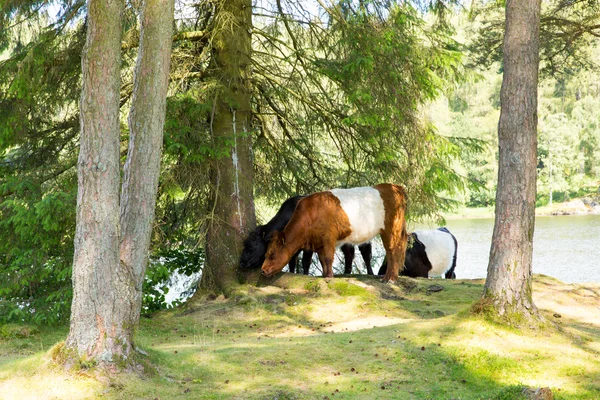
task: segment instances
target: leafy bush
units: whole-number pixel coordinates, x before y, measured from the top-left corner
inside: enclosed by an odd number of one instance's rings
[[[35,335],[39,332],[38,328],[34,326],[18,324],[6,324],[1,326],[0,327],[0,338],[12,339],[15,338],[29,338]]]

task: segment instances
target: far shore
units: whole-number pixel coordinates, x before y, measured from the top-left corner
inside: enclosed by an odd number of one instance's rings
[[[592,202],[591,203],[579,198],[566,202],[558,203],[554,203],[550,206],[537,207],[535,211],[535,216],[552,216],[575,215],[600,215],[600,204]],[[453,213],[444,214],[444,218],[448,220],[465,219],[479,219],[494,218],[495,214],[494,206],[488,207],[479,207],[475,208],[461,207]]]

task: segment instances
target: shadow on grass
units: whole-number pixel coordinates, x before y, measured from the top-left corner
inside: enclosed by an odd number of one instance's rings
[[[68,331],[68,326],[43,327],[32,327],[31,330],[32,333],[25,336],[7,337],[0,337],[0,372],[3,367],[17,360],[23,360],[32,355],[46,352],[53,346],[66,338]],[[30,325],[19,325],[23,328],[30,328]]]
[[[594,379],[600,372],[597,356],[585,342],[579,347],[553,333],[534,335],[523,334],[515,329],[503,329],[459,313],[481,294],[481,284],[465,281],[407,280],[404,285],[385,285],[374,277],[353,275],[350,279],[336,278],[328,282],[322,278],[286,277],[275,278],[281,288],[248,288],[248,293],[233,300],[218,300],[194,303],[190,308],[158,313],[152,318],[143,319],[136,340],[157,368],[157,375],[140,379],[129,376],[120,377],[103,392],[103,398],[216,399],[230,398],[249,399],[453,399],[522,399],[521,383],[553,382],[543,378],[547,373],[569,382],[569,393],[562,392],[557,398],[600,398],[598,382]],[[315,309],[336,304],[349,315],[336,314],[341,320],[356,319],[356,312],[370,316],[408,318],[402,323],[365,329],[329,332],[321,314],[315,314]],[[597,339],[598,331],[578,321],[568,321],[570,327]],[[1,360],[0,370],[19,368],[22,358]],[[49,348],[51,338],[64,339],[63,334],[43,333],[40,339]],[[568,365],[560,365],[563,343],[571,354]],[[10,346],[0,345],[0,349],[16,349],[20,342],[11,342]],[[427,291],[433,283],[445,288],[438,292]],[[32,372],[30,379],[37,380],[44,371]],[[346,287],[352,282],[359,282],[358,289]],[[5,375],[0,384],[12,381]],[[14,382],[27,385],[26,378]],[[576,361],[582,355],[586,358],[580,363]],[[562,380],[554,384],[560,388]]]
[[[162,341],[151,353],[170,381],[176,382],[182,395],[187,393],[196,398],[302,399],[307,398],[478,398],[519,399],[521,387],[518,382],[504,382],[500,375],[505,372],[515,375],[521,369],[520,360],[483,350],[461,353],[461,343],[451,343],[463,318],[458,316],[426,318],[411,305],[425,308],[438,303],[448,303],[448,315],[464,308],[470,298],[480,293],[480,285],[456,282],[447,285],[450,290],[428,294],[426,290],[432,281],[416,281],[405,299],[394,289],[384,297],[392,298],[394,306],[402,312],[408,311],[415,318],[407,323],[348,332],[324,332],[318,328],[324,323],[306,314],[292,310],[286,302],[287,291],[292,285],[285,285],[282,292],[269,292],[254,304],[246,306],[246,316],[236,321],[234,315],[228,315],[227,328],[214,335],[215,327],[210,328],[210,310],[219,308],[217,304],[197,309],[197,314],[203,329],[212,328],[212,339],[199,345],[193,341],[183,344],[176,336],[174,342]],[[289,327],[317,328],[310,332],[291,332],[283,337],[273,337],[268,329],[276,324]],[[390,288],[371,277],[358,277],[359,281],[387,293]],[[344,296],[316,293],[310,299],[333,296],[329,301],[345,301]],[[458,291],[464,291],[465,286],[472,291],[460,301],[451,301]],[[166,389],[171,385],[158,380],[157,386]],[[534,357],[527,356],[527,362],[535,362]],[[207,330],[202,337],[211,335]]]
[[[367,330],[305,337],[268,339],[264,338],[260,341],[218,346],[211,349],[187,346],[161,351],[151,350],[151,359],[163,367],[164,378],[157,380],[155,395],[181,396],[188,395],[192,398],[291,399],[322,398],[386,398],[390,399],[427,398],[444,399],[515,398],[519,397],[503,397],[504,393],[514,394],[516,386],[503,384],[487,376],[473,372],[472,368],[459,360],[453,353],[422,336],[416,335],[409,326],[398,325]],[[450,327],[431,333],[436,336],[453,334],[455,328]],[[140,392],[128,391],[130,395],[142,395],[145,391]],[[178,351],[175,356],[167,353]],[[485,358],[478,361],[485,364]],[[502,364],[504,360],[493,361]]]
[[[259,287],[274,286],[287,290],[315,285],[325,282],[330,286],[335,285],[335,282],[357,282],[381,300],[389,300],[388,306],[404,310],[414,318],[435,318],[453,314],[469,306],[481,296],[481,285],[480,281],[459,280],[429,279],[400,277],[396,284],[385,284],[381,282],[381,277],[366,275],[349,275],[337,276],[331,279],[326,279],[301,275],[282,273],[270,278],[265,278],[256,273],[249,275],[248,282],[255,284]],[[436,292],[429,290],[433,285],[442,287],[442,291]]]

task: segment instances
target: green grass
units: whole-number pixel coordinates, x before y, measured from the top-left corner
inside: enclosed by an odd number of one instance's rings
[[[452,219],[477,218],[494,218],[495,210],[493,206],[485,207],[472,207],[460,206],[451,212],[444,214],[444,218],[451,220]]]
[[[100,382],[82,371],[74,375],[66,374],[49,362],[48,349],[66,336],[67,328],[49,329],[15,325],[5,331],[14,333],[0,336],[0,399],[54,398],[59,399],[325,399],[525,399],[523,388],[551,387],[556,399],[600,399],[600,324],[597,307],[600,302],[600,285],[567,285],[548,277],[536,276],[534,287],[536,303],[545,317],[558,322],[558,326],[535,331],[514,329],[492,324],[466,312],[482,291],[482,281],[401,279],[398,285],[382,284],[372,277],[356,276],[331,279],[283,276],[271,286],[257,287],[248,285],[232,300],[195,301],[183,308],[161,313],[142,320],[136,340],[156,368],[156,372],[142,379],[131,375],[115,376],[108,384]],[[443,285],[444,291],[431,293],[426,289],[434,283]]]

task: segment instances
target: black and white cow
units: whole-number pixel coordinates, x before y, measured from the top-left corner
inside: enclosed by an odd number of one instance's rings
[[[244,246],[240,259],[240,268],[244,270],[260,268],[265,260],[265,253],[275,231],[283,231],[293,214],[299,201],[306,197],[306,195],[299,195],[287,199],[282,205],[274,217],[268,223],[259,226],[248,235],[244,242]],[[296,272],[297,258],[300,252],[303,251],[302,260],[302,273],[309,274],[313,252],[309,249],[299,250],[289,261],[289,271],[292,273]],[[349,275],[352,271],[352,263],[354,258],[355,250],[353,244],[346,244],[340,247],[345,257],[345,264],[344,273]],[[371,267],[371,257],[372,251],[371,242],[360,244],[359,249],[368,271],[368,274],[373,275],[373,271]]]
[[[447,279],[456,279],[455,271],[458,245],[456,238],[451,234],[447,228],[443,227],[436,230],[422,230],[411,233],[409,239],[409,247],[406,252],[405,265],[404,270],[400,272],[400,275],[412,277],[444,277]],[[387,260],[385,259],[377,275],[384,275],[387,270]]]

